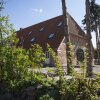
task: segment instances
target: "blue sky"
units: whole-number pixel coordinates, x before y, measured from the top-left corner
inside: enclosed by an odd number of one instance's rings
[[[10,21],[14,26],[15,29],[18,30],[21,28],[19,27],[24,28],[30,26],[43,21],[54,17],[62,14],[62,7],[61,0],[4,0],[7,1],[5,5],[4,6],[5,8],[2,13],[4,15],[9,15],[10,17]],[[83,27],[82,22],[81,22],[84,17],[85,13],[85,0],[66,0],[67,9],[70,14],[81,27],[82,29]],[[92,33],[93,41],[94,47],[95,45],[95,37],[94,33]],[[96,0],[96,3],[100,4],[100,0]]]

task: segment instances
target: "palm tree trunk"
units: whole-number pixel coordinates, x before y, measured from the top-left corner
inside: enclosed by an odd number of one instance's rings
[[[71,65],[72,65],[72,61],[70,55],[70,49],[69,45],[70,41],[69,31],[68,22],[68,15],[67,11],[66,4],[65,0],[62,0],[62,9],[63,13],[64,27],[64,31],[65,39],[66,47],[66,51],[67,65],[67,74],[70,74],[71,72],[70,64]]]
[[[87,76],[91,77],[93,74],[92,61],[92,43],[91,39],[92,39],[91,35],[90,26],[90,10],[89,6],[90,4],[89,0],[86,0],[86,23],[87,37]]]

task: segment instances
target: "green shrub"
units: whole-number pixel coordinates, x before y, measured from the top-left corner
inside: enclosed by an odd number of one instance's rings
[[[39,100],[55,100],[47,94],[45,95],[43,95],[42,98],[41,96]]]

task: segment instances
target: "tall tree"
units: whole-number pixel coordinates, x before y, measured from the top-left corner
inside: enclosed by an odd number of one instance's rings
[[[94,15],[95,15],[94,20],[95,18],[95,27],[96,25],[95,29],[96,31],[94,32],[97,32],[96,37],[97,51],[98,56],[97,54],[98,64],[100,64],[100,5],[96,5],[95,7],[96,9]]]
[[[0,3],[0,11],[2,11],[4,2],[5,1],[1,0]]]
[[[90,1],[88,0],[86,0],[85,4],[86,2],[86,25],[87,39],[87,74],[90,78],[93,74],[92,61],[92,45],[91,41],[92,37],[91,36],[90,23]]]
[[[97,52],[98,56],[97,54],[98,64],[100,63],[99,60],[100,62],[99,56],[100,48],[99,50],[100,42],[99,37],[100,39],[99,35],[99,31],[100,21],[100,5],[96,4],[95,5],[95,0],[91,0],[90,7],[90,14],[91,22],[90,20],[91,24],[91,30],[95,32],[96,36],[96,42]]]
[[[70,44],[70,37],[69,33],[68,20],[68,15],[67,11],[66,4],[65,0],[62,0],[62,9],[63,13],[64,27],[64,33],[66,46],[66,51],[67,65],[67,74],[71,74],[72,70],[71,66],[72,68],[72,61],[70,51],[71,51]]]
[[[3,35],[2,34],[1,27],[2,25],[1,20],[0,21],[0,47],[2,45],[2,41]],[[1,19],[1,10],[2,12],[4,2],[5,1],[1,0],[0,3],[0,19]],[[0,66],[0,83],[2,83],[2,66]]]
[[[1,16],[1,12],[3,8],[3,1],[4,0],[0,1],[0,18]],[[0,39],[2,39],[1,28],[0,29]],[[1,20],[0,22],[0,27],[1,25]]]
[[[100,55],[99,51],[100,53],[100,39],[99,41],[100,36],[99,32],[100,28],[99,29],[100,25],[100,5],[96,4],[95,1],[96,0],[91,0],[90,7],[90,17],[91,21],[90,19],[91,26],[90,29],[91,27],[91,32],[93,32],[94,30],[96,37],[96,44],[98,55],[97,54],[98,58],[97,56],[98,62],[98,64],[100,64],[99,60],[100,61],[99,55]],[[85,17],[82,21],[83,24],[86,24],[86,15]]]

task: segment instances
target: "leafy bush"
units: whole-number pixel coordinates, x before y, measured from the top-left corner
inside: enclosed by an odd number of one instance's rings
[[[43,73],[34,71],[34,67],[42,67],[45,60],[45,57],[42,48],[38,45],[35,44],[30,50],[26,50],[22,48],[16,48],[16,46],[15,46],[18,40],[17,40],[15,35],[14,32],[15,32],[10,23],[9,25],[8,18],[9,17],[0,17],[0,22],[2,23],[0,26],[0,36],[1,34],[0,41],[0,80],[1,84],[5,85],[5,89],[6,88],[15,93],[17,92],[18,93],[24,89],[30,86],[32,86],[36,88],[36,99],[43,100],[99,100],[100,98],[100,75],[97,77],[93,79],[91,78],[85,77],[84,70],[83,73],[81,74],[75,74],[77,73],[72,74],[73,70],[73,68],[74,67],[70,66],[70,71],[72,76],[73,74],[73,78],[69,80],[66,80],[64,77],[65,74],[64,73],[61,65],[58,60],[56,55],[52,49],[48,46],[48,51],[49,51],[51,56],[54,61],[55,65],[57,69],[56,73],[59,77],[59,81],[56,82],[53,77],[49,78],[44,75]],[[84,66],[86,66],[85,62],[80,64],[83,71],[86,67]],[[54,93],[56,95],[51,95]]]
[[[43,52],[42,46],[41,48],[38,44],[35,44],[31,46],[33,47],[28,50],[29,52],[29,54],[31,62],[33,62],[32,65],[33,69],[35,67],[36,68],[37,66],[37,68],[41,67],[39,68],[43,67],[43,66],[45,62],[45,54]]]
[[[0,23],[1,21],[0,30],[0,37],[1,35],[0,40],[0,80],[2,81],[2,85],[4,82],[7,87],[7,88],[11,88],[15,89],[14,88],[18,89],[17,87],[21,85],[19,84],[24,84],[24,80],[26,82],[27,81],[31,81],[27,79],[29,79],[29,76],[31,76],[31,77],[32,79],[32,75],[30,75],[30,74],[29,68],[37,66],[40,67],[44,66],[43,65],[44,60],[45,62],[45,57],[42,49],[39,45],[35,44],[30,50],[26,50],[22,48],[17,47],[16,49],[16,45],[18,41],[18,39],[16,37],[15,31],[12,26],[13,25],[9,24],[9,20],[8,17],[2,16],[4,17],[0,17]],[[35,73],[31,73],[33,74]]]
[[[42,98],[41,96],[39,100],[55,100],[47,94],[45,95],[43,95]]]

